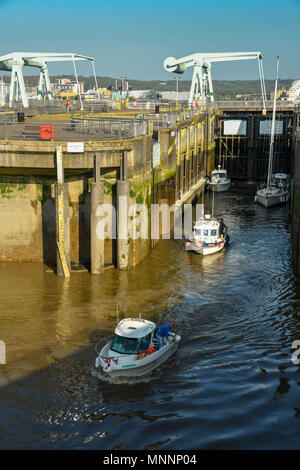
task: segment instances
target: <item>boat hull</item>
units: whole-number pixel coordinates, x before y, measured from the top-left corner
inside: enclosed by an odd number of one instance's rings
[[[100,358],[96,358],[95,366],[96,370],[99,369],[103,371],[106,375],[111,377],[126,376],[133,376],[144,375],[151,372],[158,367],[168,359],[177,349],[178,345],[178,341],[174,339],[171,343],[168,343],[158,350],[152,354],[148,355],[144,358],[137,360],[135,354],[130,363],[117,365],[112,367],[106,367],[106,365]]]
[[[231,185],[231,181],[229,179],[227,182],[221,183],[214,183],[208,182],[209,189],[215,192],[224,192],[229,190]]]
[[[215,246],[199,246],[198,242],[193,242],[191,241],[186,243],[186,250],[192,251],[201,255],[204,256],[211,254],[216,253],[222,250],[225,246],[225,241],[222,242],[214,245]]]
[[[289,193],[285,192],[281,194],[276,195],[268,194],[261,192],[258,191],[255,197],[256,202],[260,203],[262,205],[267,208],[270,207],[285,203],[289,201]]]

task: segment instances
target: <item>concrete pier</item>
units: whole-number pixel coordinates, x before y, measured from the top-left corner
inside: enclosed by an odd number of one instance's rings
[[[128,201],[129,185],[128,181],[118,180],[117,183],[117,212],[116,210],[117,218],[117,268],[123,270],[128,269],[129,265],[129,252],[128,229]]]
[[[68,277],[70,276],[70,234],[69,211],[69,206],[68,183],[56,183],[55,186],[56,214],[56,233],[57,255],[57,276]]]
[[[101,235],[100,230],[97,234],[97,226],[100,221],[101,217],[99,213],[99,209],[101,205],[104,201],[104,184],[99,182],[91,183],[91,273],[96,275],[104,273],[104,239]]]
[[[171,207],[178,199],[182,202],[193,198],[202,188],[205,169],[213,167],[214,154],[213,121],[202,114],[181,115],[173,122],[172,117],[154,130],[152,122],[134,137],[119,134],[117,139],[100,138],[92,140],[80,133],[84,146],[72,148],[58,133],[53,141],[44,141],[27,137],[23,139],[0,140],[0,182],[1,186],[0,203],[1,208],[0,221],[5,221],[10,210],[16,214],[23,230],[16,230],[14,223],[2,223],[2,239],[0,236],[1,259],[13,261],[31,260],[46,263],[53,266],[57,263],[57,274],[66,277],[70,276],[70,263],[81,264],[90,269],[93,274],[102,274],[105,266],[112,265],[123,271],[135,266],[142,261],[162,236],[160,229],[157,240],[151,240],[151,204],[167,204]],[[101,204],[106,204],[112,209],[112,213],[105,212],[106,227],[113,232],[111,238],[101,239]],[[128,208],[136,205],[143,206],[146,210],[128,214]],[[206,135],[210,137],[209,152],[205,151],[203,142]],[[153,141],[157,144],[155,167],[153,159]],[[213,127],[210,131],[206,131],[207,124]],[[96,232],[100,225],[100,237]]]

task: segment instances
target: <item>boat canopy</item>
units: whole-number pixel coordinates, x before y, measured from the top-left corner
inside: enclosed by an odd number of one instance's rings
[[[275,179],[283,179],[285,180],[289,179],[289,175],[282,173],[277,173],[274,175]]]
[[[213,219],[199,219],[201,220],[197,220],[194,226],[194,229],[202,230],[205,229],[216,229],[218,228],[220,224],[217,220]]]
[[[128,338],[142,338],[146,336],[151,333],[156,327],[155,323],[150,321],[138,318],[131,318],[127,319],[122,319],[116,328],[115,333],[116,335]]]
[[[218,169],[220,170],[214,170],[212,171],[212,175],[216,175],[217,174],[224,176],[225,176],[227,175],[227,171],[223,169]]]

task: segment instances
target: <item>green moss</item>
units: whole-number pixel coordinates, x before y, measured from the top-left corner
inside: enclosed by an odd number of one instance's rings
[[[41,184],[37,184],[37,201],[42,203],[43,201],[43,185]]]
[[[175,176],[176,172],[175,168],[174,170],[169,170],[164,173],[163,172],[163,176],[164,180],[167,180]]]
[[[146,201],[147,209],[150,210],[152,201],[151,192],[149,192],[146,197]]]
[[[144,196],[143,193],[139,193],[136,197],[136,203],[139,204],[143,204],[144,200]]]
[[[107,195],[112,195],[112,186],[113,184],[109,182],[104,180],[104,194]]]
[[[26,188],[26,184],[16,183],[0,183],[0,192],[2,197],[5,198],[11,198],[14,191],[14,190],[21,191],[25,189]]]

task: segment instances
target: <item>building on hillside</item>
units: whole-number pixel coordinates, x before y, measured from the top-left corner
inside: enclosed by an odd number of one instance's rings
[[[236,100],[251,101],[255,101],[262,100],[262,94],[260,93],[256,93],[258,94],[236,94]],[[267,100],[270,99],[270,94],[267,94],[266,96]]]
[[[277,98],[276,96],[277,101],[279,98],[280,100],[288,98],[287,97],[287,90],[283,88],[283,89],[278,90],[277,93]],[[274,99],[274,92],[271,92],[270,95],[270,100],[273,101]]]
[[[131,90],[128,95],[136,99],[145,98],[146,96],[150,91],[151,90]]]
[[[287,92],[287,100],[291,101],[295,101],[300,99],[300,80],[295,80]]]
[[[157,92],[161,95],[161,99],[173,101],[186,101],[189,99],[190,93],[189,91],[182,91],[177,93],[176,91],[159,91]]]
[[[54,84],[51,84],[52,90],[53,95],[68,94],[68,93],[73,94],[84,93],[84,86],[83,82],[79,82],[77,85],[77,82],[66,78],[62,78],[64,79],[56,79]]]
[[[36,98],[38,94],[38,88],[36,87],[26,87],[26,92],[29,99],[31,98],[32,99]]]

